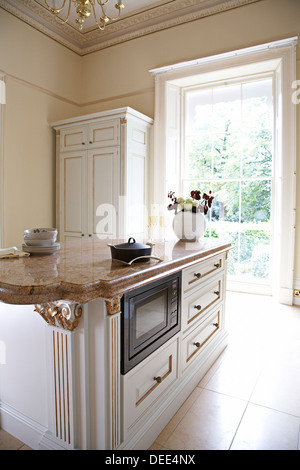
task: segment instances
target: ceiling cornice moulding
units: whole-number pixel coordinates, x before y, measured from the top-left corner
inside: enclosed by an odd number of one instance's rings
[[[253,3],[259,2],[263,0],[169,0],[158,2],[142,11],[133,12],[115,22],[108,25],[104,31],[100,31],[97,27],[91,30],[82,33],[68,24],[62,25],[57,25],[52,14],[37,1],[33,0],[0,0],[0,7],[17,17],[23,21],[66,47],[79,55],[84,55],[160,31],[209,16]]]

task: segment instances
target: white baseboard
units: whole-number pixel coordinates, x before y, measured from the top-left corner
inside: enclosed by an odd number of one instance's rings
[[[21,413],[10,406],[0,401],[0,427],[7,432],[15,437],[34,450],[39,450],[39,444],[43,436],[47,430],[44,426]]]

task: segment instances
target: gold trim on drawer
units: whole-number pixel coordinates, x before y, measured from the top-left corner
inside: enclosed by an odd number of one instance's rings
[[[137,406],[153,391],[158,387],[160,383],[161,383],[171,374],[172,370],[172,353],[169,357],[169,368],[167,372],[161,377],[161,376],[154,377],[153,379],[156,383],[138,400],[135,404]]]
[[[190,356],[186,359],[186,363],[197,353],[200,351],[200,350],[206,343],[216,332],[219,329],[220,325],[220,311],[218,311],[218,319],[217,323],[214,323],[211,325],[215,326],[215,330],[201,343],[197,342],[193,343],[194,344],[196,348]]]
[[[194,273],[194,279],[190,280],[188,283],[188,285],[192,284],[197,281],[201,279],[201,280],[206,276],[219,269],[222,268],[222,259],[219,259],[219,262],[215,263],[214,264],[214,268],[209,271],[204,273],[205,274],[201,274],[201,272],[198,272]]]
[[[218,295],[217,296],[216,298],[202,309],[201,309],[192,317],[187,321],[187,324],[191,323],[191,322],[206,310],[212,305],[220,299],[221,293],[221,280],[219,280],[218,283],[219,283],[219,287],[217,291],[214,291],[214,294]],[[195,308],[197,308],[200,306],[196,305],[195,304]]]

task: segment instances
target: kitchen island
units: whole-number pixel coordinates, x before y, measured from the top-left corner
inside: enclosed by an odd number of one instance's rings
[[[8,305],[32,306],[33,315],[40,316],[46,327],[44,353],[47,357],[46,378],[48,417],[46,426],[40,427],[39,449],[147,449],[226,346],[227,336],[225,323],[226,260],[230,245],[227,241],[209,240],[196,243],[173,242],[156,242],[151,253],[160,259],[126,265],[117,260],[112,260],[108,242],[119,243],[115,241],[92,239],[62,242],[58,252],[49,256],[31,256],[27,258],[0,260],[0,300]],[[177,272],[181,273],[180,307],[181,323],[179,331],[125,375],[121,373],[120,364],[121,358],[122,298],[124,294],[159,281]],[[0,315],[4,315],[9,324],[9,314],[1,310]],[[6,413],[3,405],[0,413]]]

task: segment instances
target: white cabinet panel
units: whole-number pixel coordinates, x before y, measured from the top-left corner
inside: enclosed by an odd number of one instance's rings
[[[150,130],[149,126],[138,120],[134,119],[127,122],[127,156],[126,161],[127,171],[127,175],[125,179],[125,188],[124,193],[127,199],[126,203],[126,234],[136,237],[143,237],[147,229],[148,215],[149,172],[149,164]]]
[[[81,237],[82,233],[86,232],[87,225],[86,202],[86,159],[85,152],[81,153],[72,153],[64,154],[64,156],[61,160],[61,173],[63,176],[61,183],[61,205],[64,209],[62,213],[62,218],[63,240],[65,240],[67,236],[72,237]]]
[[[117,233],[118,199],[120,188],[120,168],[119,147],[109,147],[104,149],[100,149],[88,152],[88,192],[89,224],[88,228],[89,236],[99,236],[116,237]]]
[[[167,391],[178,378],[178,365],[177,361],[178,347],[178,337],[174,338],[160,348],[123,377],[124,401],[123,407],[124,417],[124,432],[126,433],[130,428],[153,403],[158,400],[161,395]]]
[[[214,257],[209,260],[198,263],[187,269],[183,273],[183,280],[182,278],[184,292],[187,292],[192,289],[196,289],[206,281],[212,277],[216,274],[224,270],[224,255]]]
[[[221,330],[223,321],[223,307],[222,305],[212,313],[205,322],[204,322],[198,327],[192,330],[186,337],[182,339],[182,348],[181,352],[182,356],[181,358],[182,370],[195,361],[200,356],[203,351],[205,347],[217,334]]]
[[[214,279],[204,284],[199,288],[192,292],[189,296],[185,295],[182,302],[182,329],[184,330],[194,324],[195,324],[205,316],[209,309],[210,309],[217,303],[223,300],[224,292],[224,278],[223,274],[218,276],[214,276]]]
[[[88,126],[74,126],[74,127],[60,130],[60,152],[79,150],[80,149],[84,150],[87,145],[87,138]]]
[[[94,124],[90,124],[88,132],[89,133],[88,142],[88,148],[101,147],[111,146],[120,144],[120,125],[119,120],[110,120]]]
[[[95,123],[83,125],[78,125],[61,129],[60,134],[60,152],[72,151],[82,149],[90,149],[98,147],[103,147],[115,145],[120,145],[120,121],[118,118],[113,120],[103,121]]]
[[[131,168],[129,182],[132,188],[128,193],[128,220],[127,231],[135,235],[142,234],[145,228],[146,218],[146,184],[147,186],[146,177],[146,159],[144,155],[135,154],[131,155]]]

